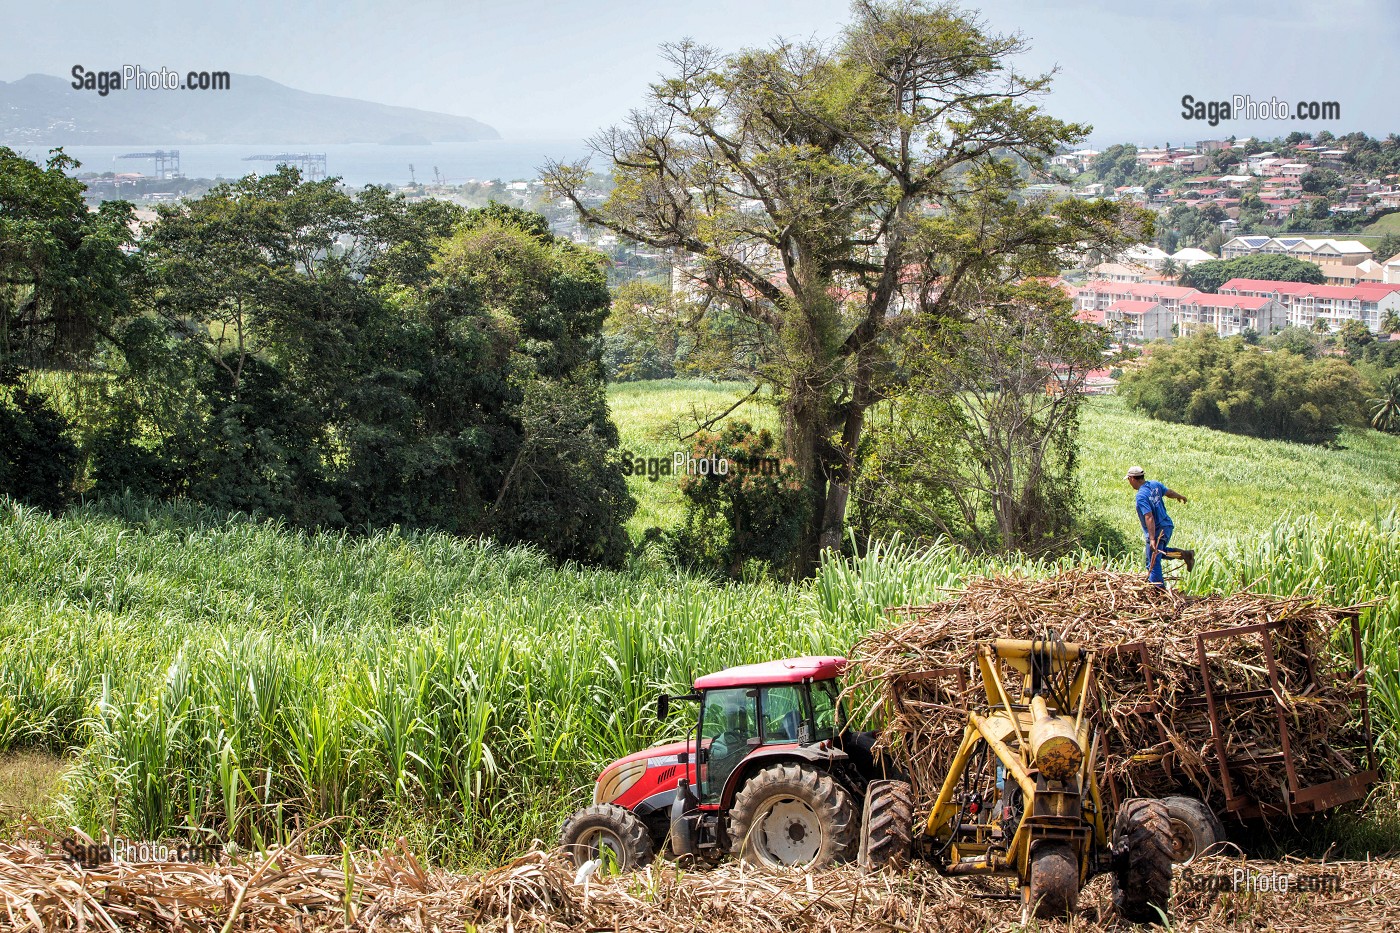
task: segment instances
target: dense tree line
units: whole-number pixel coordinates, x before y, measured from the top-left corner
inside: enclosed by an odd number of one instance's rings
[[[3,243],[5,354],[12,374],[1,411],[35,445],[75,438],[71,475],[56,485],[63,499],[81,490],[95,496],[127,492],[279,517],[297,526],[434,528],[537,544],[559,558],[618,563],[628,548],[623,525],[634,507],[616,462],[617,437],[604,398],[601,333],[610,300],[601,257],[551,235],[543,217],[500,205],[468,211],[440,201],[411,203],[373,187],[352,196],[331,180],[305,183],[294,169],[219,185],[199,199],[164,207],[133,250],[125,205],[109,205],[91,216],[81,205],[81,185],[64,177],[61,157],[44,170],[4,150]],[[46,378],[71,388],[67,407],[38,402],[25,386]],[[0,464],[8,492],[56,506],[13,480],[14,471]]]
[[[1155,346],[1146,364],[1125,374],[1118,390],[1130,405],[1160,420],[1208,427],[1251,436],[1311,443],[1335,443],[1343,426],[1366,426],[1367,382],[1348,361],[1330,355],[1314,359],[1290,349],[1269,350],[1247,344],[1243,337],[1222,338],[1205,328],[1184,340]]]

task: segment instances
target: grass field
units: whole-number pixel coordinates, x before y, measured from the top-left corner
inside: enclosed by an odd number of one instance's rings
[[[1400,507],[1400,438],[1373,431],[1345,431],[1338,449],[1248,438],[1202,428],[1161,423],[1129,410],[1117,397],[1096,397],[1087,402],[1082,431],[1081,478],[1087,507],[1134,540],[1141,534],[1133,511],[1132,491],[1123,478],[1128,466],[1137,464],[1189,497],[1189,504],[1172,503],[1172,512],[1181,540],[1217,548],[1253,535],[1278,520],[1300,517],[1376,521]],[[609,396],[625,449],[644,456],[668,457],[680,447],[676,436],[695,429],[694,412],[717,414],[748,393],[745,384],[695,381],[633,382],[612,387]],[[674,476],[653,481],[633,476],[629,484],[640,505],[631,525],[635,537],[652,525],[671,526],[680,520],[682,500]],[[777,430],[777,411],[761,401],[750,401],[734,414],[759,426]]]
[[[652,722],[648,709],[657,689],[683,690],[697,673],[781,655],[843,652],[892,605],[931,600],[970,574],[1011,568],[1042,574],[1048,565],[981,561],[948,549],[878,548],[860,558],[828,561],[810,583],[716,585],[641,561],[615,573],[553,566],[533,552],[441,535],[309,535],[264,522],[118,500],[55,518],[0,501],[0,802],[37,811],[54,827],[79,826],[94,834],[114,824],[129,838],[171,838],[196,827],[254,846],[326,820],[314,844],[336,847],[338,838],[377,846],[400,835],[439,864],[489,863],[556,834],[559,817],[582,800],[600,764],[681,728]],[[1393,504],[1396,450],[1389,440],[1358,434],[1339,452],[1237,440],[1192,429],[1149,426],[1113,402],[1095,402],[1086,422],[1086,477],[1091,504],[1131,530],[1124,461],[1140,461],[1198,500],[1176,512],[1182,533],[1213,544],[1186,585],[1201,592],[1253,586],[1277,592],[1318,592],[1340,602],[1380,598],[1366,629],[1368,653],[1377,667],[1376,703],[1390,761],[1400,758],[1394,723],[1400,714],[1400,521],[1378,514]],[[643,456],[668,456],[677,444],[664,425],[701,405],[717,413],[738,397],[739,387],[669,383],[618,387],[610,394],[626,447]],[[632,478],[643,505],[639,525],[671,522],[680,514],[674,481]],[[772,409],[750,403],[752,420],[772,424]]]
[[[1390,233],[1400,233],[1400,212],[1385,215],[1363,229],[1366,234],[1378,236]],[[1377,256],[1376,259],[1382,262],[1392,257],[1383,257]]]

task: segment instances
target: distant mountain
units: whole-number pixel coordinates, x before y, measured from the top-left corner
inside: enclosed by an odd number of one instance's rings
[[[71,80],[33,73],[15,82],[0,82],[0,144],[89,145],[167,145],[209,143],[238,144],[252,143],[305,144],[373,143],[404,141],[455,142],[501,138],[494,128],[471,118],[300,91],[259,76],[232,74],[228,90],[141,90],[130,87],[100,96],[96,91],[73,89]]]

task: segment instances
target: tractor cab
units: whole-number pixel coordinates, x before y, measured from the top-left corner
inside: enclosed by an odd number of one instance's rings
[[[702,808],[717,808],[733,788],[731,780],[739,768],[754,755],[771,756],[799,747],[830,743],[841,732],[838,674],[844,669],[845,659],[833,657],[806,657],[736,667],[696,679],[694,697],[699,700],[698,747],[694,753],[699,766],[698,799]]]
[[[646,864],[668,839],[674,854],[716,860],[728,852],[767,866],[811,866],[849,857],[854,845],[860,799],[873,767],[870,734],[850,732],[841,707],[839,677],[847,662],[841,657],[809,656],[735,667],[696,678],[693,693],[658,697],[657,716],[667,722],[673,702],[695,702],[698,706],[686,739],[628,755],[604,768],[595,786],[593,804],[567,819],[561,841],[581,864],[607,852],[622,868]]]

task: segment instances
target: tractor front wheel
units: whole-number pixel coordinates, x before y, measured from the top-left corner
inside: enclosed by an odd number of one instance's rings
[[[561,833],[561,843],[579,868],[595,859],[600,860],[604,871],[629,871],[646,866],[652,861],[654,855],[650,833],[645,823],[631,811],[613,804],[598,804],[581,809],[565,820]]]
[[[1113,902],[1120,916],[1130,923],[1163,923],[1171,893],[1173,854],[1173,833],[1168,807],[1162,800],[1129,797],[1121,806],[1115,818],[1111,844],[1117,865],[1113,874]]]
[[[893,780],[876,780],[868,783],[862,814],[858,863],[865,871],[876,871],[886,867],[901,870],[907,867],[911,856],[914,812],[912,789],[908,782]]]
[[[768,766],[751,777],[737,793],[729,820],[730,852],[750,864],[769,869],[822,867],[848,857],[855,841],[856,822],[850,794],[829,775],[804,764],[785,763]]]

